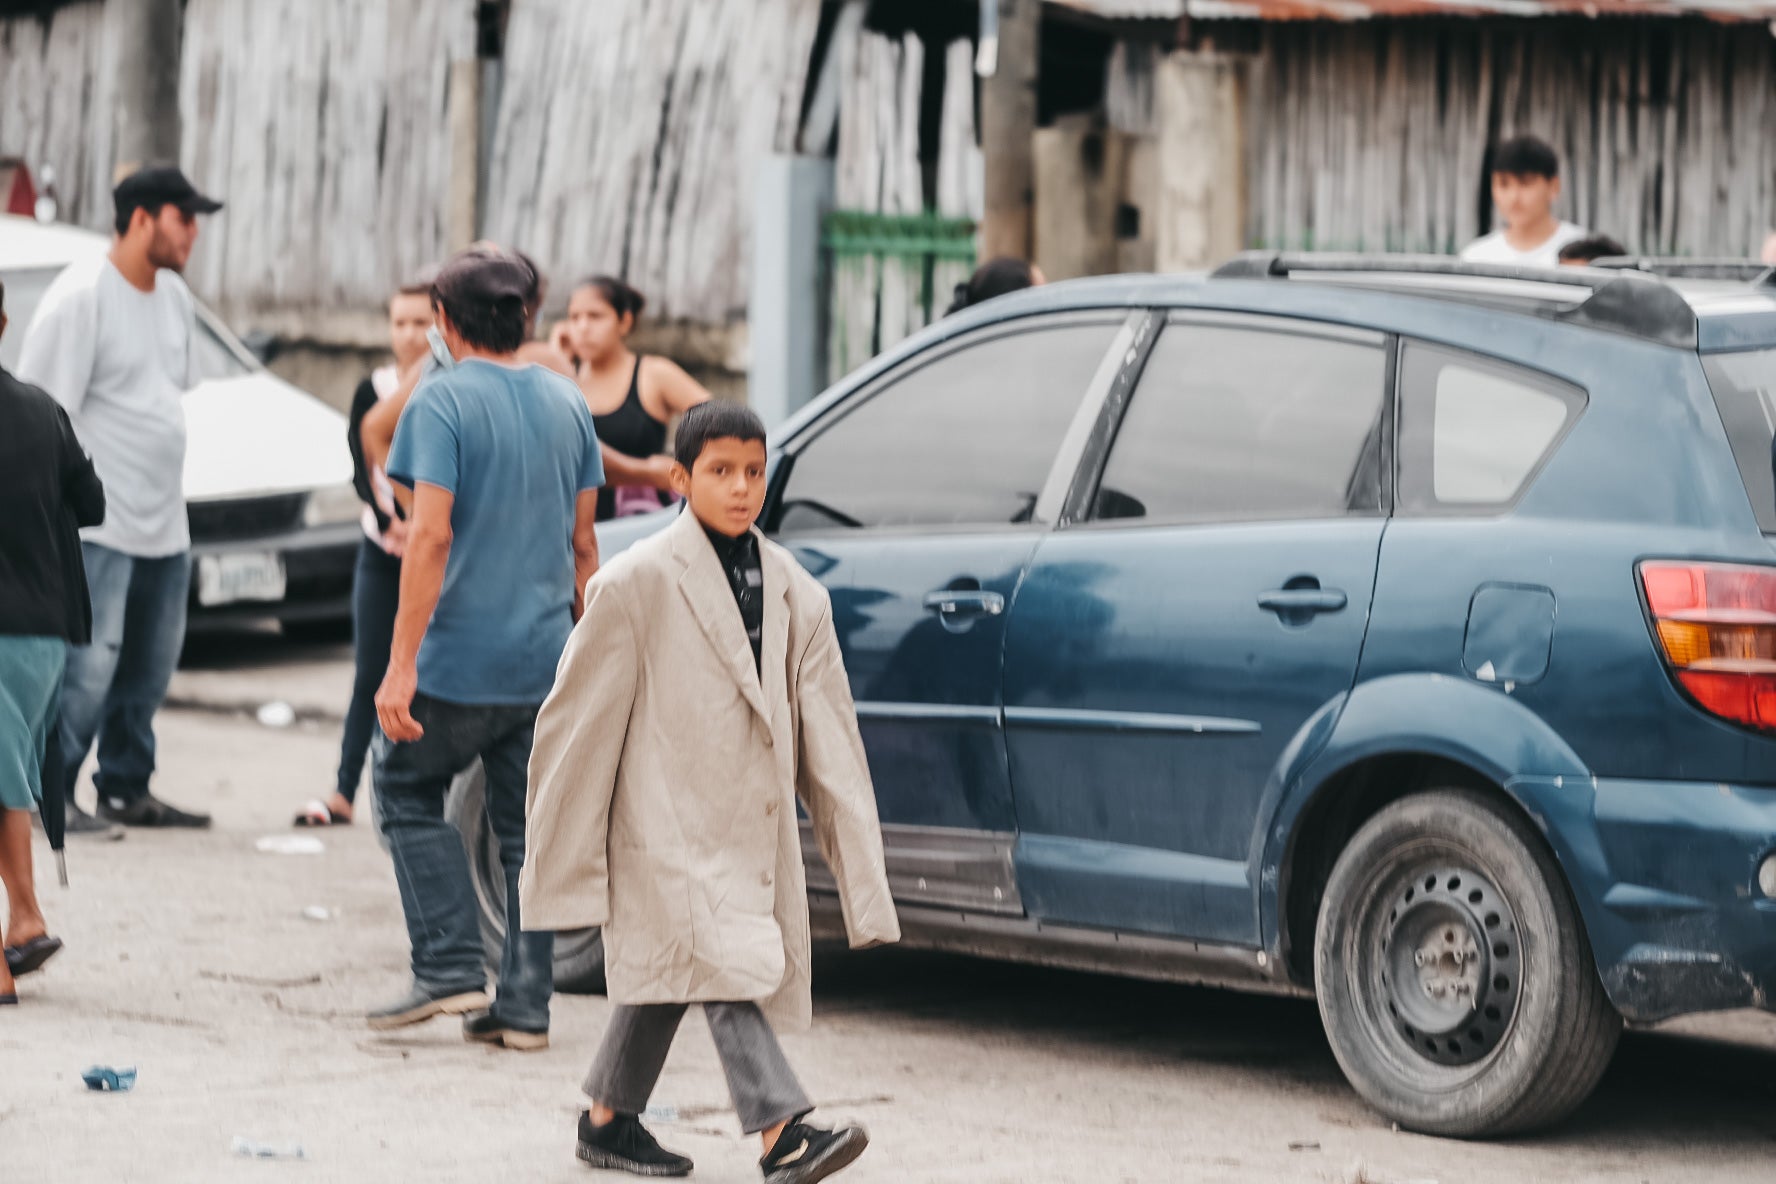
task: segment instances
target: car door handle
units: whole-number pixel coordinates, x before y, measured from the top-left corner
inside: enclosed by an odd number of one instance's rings
[[[924,607],[948,618],[1001,615],[1005,604],[1003,594],[991,591],[955,589],[930,592],[924,599]]]
[[[1303,623],[1314,615],[1340,611],[1348,605],[1347,593],[1337,589],[1305,588],[1286,588],[1273,590],[1260,594],[1257,603],[1262,609],[1276,613],[1287,623]]]

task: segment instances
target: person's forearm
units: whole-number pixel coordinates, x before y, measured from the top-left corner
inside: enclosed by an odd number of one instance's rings
[[[390,665],[406,668],[415,666],[419,648],[439,598],[452,542],[449,532],[428,531],[411,535],[402,561],[399,604],[390,652]]]
[[[646,458],[637,458],[621,452],[602,442],[600,446],[606,485],[656,486],[656,477]]]
[[[585,589],[599,568],[599,554],[595,536],[589,544],[577,539],[574,543],[575,569],[575,585],[572,606],[572,619],[577,623],[583,613]]]

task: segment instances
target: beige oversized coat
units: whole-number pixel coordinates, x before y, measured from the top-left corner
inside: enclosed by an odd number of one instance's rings
[[[839,887],[847,931],[854,948],[898,940],[899,926],[888,886],[874,795],[825,591],[785,550],[760,537],[764,592],[761,679],[732,593],[708,537],[688,510],[673,525],[617,557],[588,583],[587,606],[559,665],[555,686],[539,714],[529,772],[527,856],[521,879],[521,913],[526,929],[551,930],[603,926],[609,998],[622,1004],[759,1000],[774,1023],[801,1028],[811,1019],[809,923],[796,802],[802,800]]]

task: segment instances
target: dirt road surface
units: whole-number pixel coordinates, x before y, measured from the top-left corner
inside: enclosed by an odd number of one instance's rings
[[[608,1012],[602,997],[557,997],[549,1051],[523,1055],[464,1044],[453,1020],[386,1035],[366,1030],[361,1011],[405,989],[407,944],[389,863],[367,826],[322,833],[322,855],[273,855],[254,850],[260,836],[286,836],[295,807],[330,784],[345,674],[338,647],[296,654],[263,642],[199,655],[160,722],[162,794],[216,812],[210,833],[133,833],[122,844],[77,843],[69,854],[73,888],[62,892],[40,847],[39,880],[53,927],[70,943],[64,956],[22,985],[23,1005],[0,1014],[0,1177],[24,1181],[596,1181],[571,1155],[579,1084]],[[993,964],[900,950],[819,958],[814,1030],[784,1040],[825,1117],[860,1119],[873,1131],[873,1148],[842,1180],[869,1181],[1266,1181],[1485,1184],[1546,1180],[1760,1182],[1776,1177],[1776,1017],[1733,1013],[1628,1036],[1599,1093],[1558,1133],[1506,1143],[1461,1143],[1394,1132],[1341,1080],[1311,1004]],[[755,1145],[739,1136],[707,1030],[690,1017],[655,1098],[662,1141],[697,1158],[696,1179],[727,1184],[758,1180]],[[139,1083],[129,1094],[87,1093],[79,1072],[93,1063],[138,1067]],[[230,708],[284,696],[301,708],[295,726],[271,729]],[[230,1150],[234,1138],[303,1146],[302,1162],[249,1161]],[[337,912],[324,922],[304,918],[311,905]]]

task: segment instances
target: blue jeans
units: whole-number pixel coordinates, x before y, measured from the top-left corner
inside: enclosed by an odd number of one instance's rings
[[[72,800],[78,773],[97,736],[98,770],[94,780],[100,797],[123,808],[147,795],[155,764],[154,716],[162,704],[184,642],[191,569],[188,552],[150,560],[131,556],[93,543],[81,543],[93,612],[92,641],[86,646],[69,646],[57,726],[60,769],[48,773],[61,776],[67,802]]]
[[[552,989],[553,933],[524,932],[520,916],[518,882],[524,859],[527,774],[538,706],[475,706],[450,703],[419,694],[410,709],[426,734],[413,743],[393,743],[379,729],[373,741],[374,781],[381,828],[389,843],[411,943],[411,965],[416,986],[436,994],[483,989],[486,971],[477,915],[478,904],[462,836],[444,817],[445,799],[455,774],[479,756],[486,774],[486,816],[499,845],[506,883],[506,933],[493,1012],[506,1023],[528,1030],[546,1030]]]
[[[337,793],[348,802],[354,802],[370,742],[378,727],[374,697],[387,670],[398,604],[401,561],[367,538],[361,542],[354,573],[352,610],[355,674],[350,703],[345,716],[336,784]]]

